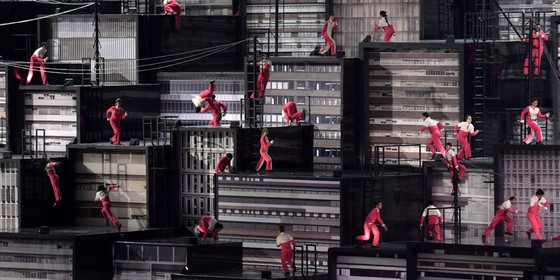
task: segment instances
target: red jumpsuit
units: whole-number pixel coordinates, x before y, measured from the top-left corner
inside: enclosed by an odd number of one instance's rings
[[[543,208],[548,211],[549,203],[543,196],[540,200],[537,196],[533,196],[530,201],[530,206],[528,210],[527,216],[532,226],[527,232],[528,234],[535,233],[538,240],[542,240],[540,232],[542,228],[542,223],[541,219],[538,214],[541,207],[545,207]]]
[[[213,100],[209,102],[208,103],[205,108],[201,110],[201,112],[205,112],[209,110],[210,110],[213,118],[212,119],[209,123],[208,125],[213,126],[217,126],[219,125],[222,118],[222,112],[221,112],[223,109],[223,114],[224,116],[227,112],[227,105],[217,100]]]
[[[336,31],[338,27],[337,23],[330,19],[325,22],[323,27],[322,30],[322,35],[324,38],[326,42],[325,46],[320,50],[320,54],[323,55],[330,49],[330,53],[331,55],[335,55],[336,51],[336,42],[333,40],[332,35],[332,31]]]
[[[196,108],[197,107],[204,107],[208,102],[212,101],[214,89],[215,89],[215,85],[214,83],[210,83],[208,89],[204,90],[203,91],[199,93],[199,95],[193,98],[192,101]]]
[[[548,41],[548,37],[544,32],[540,31],[539,33],[533,32],[532,37],[531,56],[533,61],[534,68],[534,72],[535,76],[540,74],[540,65],[542,57],[542,54],[544,50],[544,41]],[[524,74],[527,75],[529,74],[529,56],[527,56],[524,63]],[[528,37],[523,41],[529,42]]]
[[[436,149],[440,151],[441,155],[445,155],[446,152],[440,140],[440,135],[441,137],[440,131],[444,130],[443,129],[443,125],[439,122],[437,122],[429,117],[427,117],[424,121],[420,131],[421,134],[427,127],[432,136],[430,140],[429,140],[427,144],[432,154],[436,154],[434,147],[434,145]]]
[[[230,161],[231,161],[227,156],[223,156],[219,161],[215,170],[215,174],[216,173],[224,172],[225,170],[226,169],[230,167]]]
[[[271,172],[272,168],[272,160],[270,156],[268,154],[268,150],[271,145],[272,145],[269,140],[266,134],[262,134],[261,138],[260,139],[260,151],[259,151],[261,156],[255,168],[255,170],[258,172],[261,168],[265,161],[266,163],[266,170]]]
[[[56,163],[54,162],[49,162],[45,167],[45,169],[50,180],[53,191],[55,198],[55,202],[58,203],[62,200],[59,187],[59,178],[54,167],[55,167]]]
[[[377,30],[383,29],[385,33],[385,35],[383,41],[386,42],[390,41],[391,38],[395,32],[393,26],[389,24],[385,18],[381,18],[379,21],[379,24],[374,26],[374,29]]]
[[[379,208],[375,207],[375,208],[371,210],[366,219],[363,225],[364,231],[364,235],[363,235],[356,237],[357,240],[366,241],[368,241],[370,237],[370,233],[373,233],[373,239],[372,246],[376,247],[378,245],[380,236],[380,232],[376,225],[374,224],[377,220],[383,227],[384,223],[382,219],[381,220],[380,212]]]
[[[249,98],[263,98],[265,93],[266,87],[269,80],[270,74],[270,68],[272,64],[269,60],[263,60],[259,62],[260,70],[259,75],[257,80],[256,89]],[[256,91],[256,97],[255,94]]]
[[[289,101],[289,102],[285,104],[282,110],[282,114],[284,119],[289,122],[290,122],[294,119],[296,122],[300,122],[299,121],[302,116],[302,112],[298,112],[296,104],[292,101]]]
[[[529,117],[527,119],[527,124],[531,130],[530,134],[526,136],[526,138],[522,141],[527,144],[531,143],[534,137],[536,136],[537,141],[540,142],[542,141],[542,133],[540,127],[537,122],[537,118],[548,118],[550,114],[542,114],[539,108],[528,105],[522,112],[520,118],[521,121],[524,121],[525,115],[529,113]]]
[[[455,170],[459,169],[459,173],[458,176],[459,180],[462,180],[464,175],[466,171],[466,167],[462,164],[457,161],[457,157],[455,152],[453,149],[449,149],[445,154],[444,159],[445,163],[447,164],[450,171],[451,179],[453,180]]]
[[[276,245],[277,247],[281,247],[281,262],[283,269],[285,273],[289,273],[289,270],[287,266],[287,263],[289,263],[291,267],[294,267],[294,263],[292,257],[292,244],[295,248],[296,244],[296,243],[292,236],[283,232],[281,232],[277,237]]]
[[[117,108],[116,106],[111,106],[106,112],[106,116],[109,121],[115,135],[111,138],[111,142],[114,144],[120,144],[121,127],[120,124],[121,119],[125,119],[127,115],[126,114],[126,113],[122,107]]]
[[[511,233],[513,227],[514,221],[512,217],[507,215],[509,213],[516,213],[519,211],[514,209],[510,207],[512,207],[511,201],[507,200],[502,204],[496,212],[494,217],[491,223],[485,231],[483,235],[488,236],[495,227],[498,224],[503,221],[506,221],[507,225],[506,228],[506,232],[507,232]]]
[[[454,129],[454,133],[457,134],[457,139],[461,144],[461,148],[457,156],[460,159],[464,157],[465,158],[471,158],[472,154],[471,153],[471,147],[467,137],[469,134],[474,137],[476,134],[474,130],[474,126],[473,125],[468,123],[469,122],[461,122],[456,125]]]
[[[109,219],[115,225],[119,225],[118,219],[112,214],[111,210],[111,206],[112,204],[109,195],[109,191],[110,191],[116,188],[120,188],[118,184],[110,184],[106,189],[106,191],[99,191],[96,193],[95,202],[101,201],[102,205],[102,209],[101,212],[107,223]]]
[[[423,225],[426,216],[428,215],[428,224],[426,230],[425,228],[427,236],[431,236],[435,233],[436,237],[436,241],[441,239],[440,224],[442,220],[442,216],[440,212],[435,206],[431,205],[430,205],[424,209],[420,222],[420,225]],[[433,210],[428,210],[431,209]]]
[[[43,85],[44,85],[48,84],[47,77],[45,70],[44,62],[45,62],[44,58],[47,51],[47,50],[42,47],[39,47],[33,54],[30,58],[30,66],[27,78],[27,84],[31,84],[30,83],[33,77],[34,72],[34,68],[36,64],[39,66],[40,71]]]
[[[180,18],[181,8],[179,4],[174,0],[165,0],[164,3],[164,11],[167,13],[175,13],[175,31],[179,31],[181,27]]]
[[[199,225],[197,225],[197,230],[205,234],[201,237],[205,240],[208,235],[212,235],[212,237],[215,241],[217,239],[218,233],[219,231],[215,230],[214,228],[218,221],[211,216],[202,216],[200,220]]]

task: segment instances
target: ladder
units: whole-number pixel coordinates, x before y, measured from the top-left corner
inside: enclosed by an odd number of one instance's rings
[[[245,66],[246,85],[245,102],[245,124],[252,128],[262,127],[263,123],[263,107],[265,102],[264,98],[250,98],[253,93],[257,96],[256,89],[256,85],[258,77],[259,70],[259,66],[257,64],[257,40],[255,36],[253,39],[253,53],[252,57],[248,56],[246,57]]]

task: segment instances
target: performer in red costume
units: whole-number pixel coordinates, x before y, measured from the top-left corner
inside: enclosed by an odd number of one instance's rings
[[[528,211],[527,216],[532,226],[526,233],[529,239],[531,239],[531,234],[534,232],[538,240],[542,240],[540,232],[542,228],[542,223],[541,219],[538,214],[539,210],[543,213],[547,211],[550,206],[549,202],[544,198],[544,192],[542,189],[538,189],[535,194],[535,196],[531,197],[530,201],[530,205]]]
[[[59,164],[58,162],[54,162],[51,158],[47,158],[47,162],[48,162],[45,166],[45,171],[46,171],[51,183],[51,187],[52,187],[55,198],[55,202],[52,207],[56,207],[62,200],[62,197],[60,193],[59,182],[59,178],[56,172],[55,167],[55,166]]]
[[[102,208],[101,212],[106,222],[106,226],[110,225],[109,224],[109,219],[117,227],[120,232],[122,225],[114,215],[112,214],[111,209],[112,204],[109,196],[109,192],[114,189],[119,188],[119,184],[111,184],[107,186],[103,185],[98,185],[98,190],[95,196],[94,202],[99,202],[100,200],[102,204]]]
[[[268,174],[272,169],[272,160],[270,156],[268,154],[268,150],[270,146],[274,143],[274,139],[269,141],[268,136],[267,137],[268,133],[269,132],[267,128],[263,128],[260,140],[260,149],[259,151],[261,156],[255,168],[256,173],[257,171],[258,173],[265,161],[266,163],[266,170]]]
[[[163,2],[164,6],[164,10],[166,15],[174,15],[175,17],[175,30],[176,32],[180,31],[181,25],[180,21],[181,7],[177,1],[173,0],[164,0]]]
[[[377,30],[383,29],[385,33],[385,35],[383,41],[385,42],[389,42],[391,38],[394,34],[395,32],[393,26],[389,23],[387,18],[387,14],[385,11],[381,11],[380,14],[380,19],[378,24],[374,26],[374,29]]]
[[[442,221],[442,216],[439,210],[434,206],[432,201],[428,201],[428,206],[424,210],[421,217],[420,224],[420,229],[424,228],[423,227],[424,221],[426,216],[428,216],[428,224],[426,229],[426,234],[429,238],[433,238],[435,232],[435,238],[438,242],[441,239],[440,224]]]
[[[230,169],[231,165],[231,159],[233,158],[233,154],[229,153],[228,153],[220,159],[215,170],[215,173],[222,173]]]
[[[203,241],[208,235],[212,235],[213,240],[217,240],[218,234],[223,228],[223,225],[217,221],[214,217],[210,216],[202,216],[199,223],[195,229],[195,231],[199,236],[199,238],[201,234],[202,236]]]
[[[371,210],[366,219],[363,226],[364,230],[364,235],[356,237],[357,240],[368,241],[372,232],[373,234],[373,239],[372,246],[374,247],[378,246],[380,235],[379,229],[377,227],[374,223],[377,221],[381,224],[381,227],[385,230],[383,231],[388,231],[388,229],[381,218],[380,213],[381,208],[382,210],[382,202],[379,201],[375,203],[375,207]]]
[[[285,104],[282,110],[282,115],[285,120],[291,125],[293,121],[294,124],[298,124],[300,119],[304,117],[304,111],[300,112],[297,111],[297,107],[295,103],[296,102],[290,101],[289,102]]]
[[[256,64],[260,67],[260,70],[257,81],[255,90],[250,97],[251,98],[263,98],[264,96],[268,81],[269,81],[270,73],[270,69],[272,65],[272,64],[269,59],[269,55],[265,53],[264,55],[263,53],[263,59]]]
[[[466,171],[466,167],[462,164],[458,162],[457,157],[455,152],[452,148],[452,144],[450,143],[446,143],[445,147],[446,153],[445,152],[444,160],[450,172],[452,182],[453,184],[454,173],[455,171],[459,171],[458,178],[460,182],[463,182],[463,177]]]
[[[107,121],[109,121],[115,135],[110,139],[111,144],[121,145],[120,140],[121,131],[120,120],[127,118],[127,113],[121,106],[121,98],[116,98],[115,105],[111,107],[106,111],[106,115]]]
[[[325,46],[321,49],[319,53],[322,55],[326,55],[330,48],[330,55],[335,55],[336,51],[336,42],[333,40],[332,35],[334,30],[335,32],[338,28],[338,25],[336,21],[335,22],[335,18],[334,14],[329,15],[329,19],[325,22],[321,33],[324,38],[326,42]]]
[[[201,110],[202,113],[206,112],[210,110],[212,115],[212,119],[209,123],[208,125],[213,126],[218,126],[223,116],[226,116],[227,110],[227,105],[217,100],[215,100],[215,96],[213,95],[211,101],[207,104],[205,108]],[[222,112],[223,109],[223,114]]]
[[[33,77],[35,66],[36,68],[35,64],[38,64],[39,66],[40,71],[43,85],[47,85],[48,84],[47,77],[45,70],[44,62],[48,61],[48,57],[45,57],[47,50],[47,44],[46,42],[42,42],[40,47],[36,50],[34,52],[30,58],[30,63],[29,70],[26,83],[29,85]]]
[[[523,123],[526,115],[529,114],[527,121],[527,125],[530,127],[531,131],[526,137],[523,141],[523,144],[530,144],[535,136],[537,141],[536,144],[538,145],[542,145],[542,134],[541,129],[537,122],[537,118],[548,118],[550,115],[550,113],[544,114],[541,113],[538,107],[538,100],[533,100],[532,103],[523,110],[520,117],[520,122]]]
[[[479,133],[479,130],[474,131],[474,127],[472,124],[472,117],[467,114],[465,122],[461,122],[456,125],[453,132],[457,135],[457,139],[462,145],[461,149],[457,155],[459,159],[463,158],[468,159],[472,157],[470,144],[467,137],[469,134],[474,137]]]
[[[444,131],[443,124],[432,119],[430,117],[429,113],[426,112],[422,113],[423,119],[423,124],[418,134],[419,136],[427,127],[432,136],[430,140],[429,140],[427,144],[430,149],[432,153],[432,159],[435,159],[436,153],[435,147],[440,152],[443,157],[447,151],[444,149],[440,140],[441,133],[439,132]]]
[[[195,106],[195,109],[197,113],[199,113],[203,107],[204,108],[207,104],[208,102],[212,101],[212,99],[214,95],[213,93],[215,88],[215,81],[210,81],[208,89],[205,90],[199,93],[199,95],[193,98],[192,101]]]
[[[491,223],[485,231],[482,237],[483,242],[486,243],[487,237],[492,231],[496,225],[503,221],[507,223],[505,234],[508,235],[513,235],[512,231],[514,220],[511,216],[508,216],[508,213],[524,213],[521,211],[511,208],[518,203],[516,197],[512,196],[500,206],[496,212],[494,217]]]
[[[285,276],[289,276],[290,272],[286,264],[289,263],[292,268],[295,269],[295,265],[292,258],[292,246],[296,247],[296,243],[293,237],[289,234],[285,233],[285,229],[284,225],[279,225],[279,234],[276,240],[276,246],[281,248],[281,263],[284,271]]]
[[[540,74],[540,67],[542,56],[544,49],[544,41],[548,41],[548,37],[541,29],[540,24],[536,24],[536,30],[532,34],[531,58],[532,58],[534,68],[533,72],[536,76]],[[527,56],[524,63],[524,75],[529,75],[529,56]],[[530,39],[529,38],[525,38],[524,41],[529,43]]]

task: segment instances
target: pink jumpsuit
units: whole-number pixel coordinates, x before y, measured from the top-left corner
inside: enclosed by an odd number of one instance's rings
[[[222,118],[222,112],[221,112],[223,109],[223,114],[227,114],[227,105],[217,100],[213,100],[209,102],[208,103],[205,108],[200,111],[202,112],[206,112],[210,110],[212,115],[212,119],[209,123],[208,125],[213,126],[217,126],[219,125]]]
[[[519,211],[512,208],[512,203],[508,200],[502,204],[496,212],[494,217],[491,223],[485,231],[483,235],[488,236],[492,231],[496,225],[505,220],[507,224],[506,228],[506,232],[512,233],[512,227],[513,229],[514,219],[506,214],[511,213],[516,213]]]
[[[224,172],[225,170],[226,169],[230,167],[230,161],[231,161],[227,156],[223,156],[219,161],[215,170],[215,174],[216,173]]]
[[[440,135],[441,137],[440,131],[443,130],[443,126],[441,123],[434,120],[429,117],[427,117],[424,121],[422,126],[420,130],[420,133],[424,131],[427,127],[431,134],[431,138],[428,142],[427,144],[432,154],[436,154],[435,147],[439,152],[440,150],[441,155],[445,155],[446,151],[443,146],[440,140]]]
[[[204,233],[203,238],[205,240],[208,235],[212,235],[212,237],[215,241],[217,239],[218,233],[220,231],[214,230],[214,226],[218,221],[211,216],[202,216],[199,223],[197,226],[198,230],[203,233]]]
[[[381,18],[379,21],[379,24],[374,26],[374,29],[377,30],[383,29],[385,33],[385,35],[383,41],[388,43],[395,32],[393,26],[389,24],[385,18]]]
[[[44,61],[44,57],[47,51],[47,50],[41,47],[36,50],[33,54],[30,59],[30,67],[27,78],[27,84],[30,84],[34,74],[34,68],[36,64],[39,66],[40,71],[43,85],[44,85],[48,84],[47,77],[45,70]]]
[[[121,119],[125,119],[127,115],[125,113],[124,109],[121,107],[117,108],[116,106],[111,106],[106,112],[106,116],[109,120],[111,126],[114,133],[114,135],[111,139],[112,144],[120,144],[121,127],[120,124]]]
[[[114,225],[118,225],[119,223],[117,218],[112,214],[111,209],[112,204],[109,195],[109,191],[110,191],[116,188],[119,188],[119,185],[115,184],[110,184],[106,189],[106,191],[99,191],[96,193],[95,202],[101,201],[102,205],[102,209],[101,212],[106,221],[111,220],[111,221]]]
[[[281,232],[277,237],[276,245],[277,247],[281,247],[281,262],[283,269],[285,273],[289,273],[289,270],[287,266],[287,263],[289,263],[291,267],[294,267],[294,263],[292,257],[292,244],[295,248],[296,244],[296,243],[292,236],[283,232]]]
[[[530,234],[534,232],[538,240],[542,240],[540,232],[542,228],[542,223],[541,219],[538,214],[541,207],[544,207],[547,211],[550,205],[548,201],[543,197],[539,200],[538,196],[533,196],[530,201],[530,206],[528,210],[527,216],[532,226],[532,227],[526,232]]]
[[[302,112],[298,112],[296,104],[292,101],[289,101],[289,102],[285,104],[282,110],[282,114],[285,120],[289,122],[293,120],[297,122],[299,122],[299,121],[302,116]]]
[[[453,149],[449,149],[445,154],[444,159],[445,163],[448,165],[450,172],[451,178],[453,181],[454,173],[458,168],[459,172],[458,176],[459,180],[462,180],[464,175],[466,171],[466,167],[462,164],[457,161],[457,157],[455,152]]]
[[[372,246],[376,247],[378,245],[380,236],[380,232],[376,225],[374,224],[377,220],[383,227],[384,223],[382,219],[381,220],[380,212],[379,208],[375,207],[375,208],[371,210],[366,219],[363,225],[364,231],[364,235],[363,235],[356,237],[357,240],[366,241],[370,240],[370,234],[373,233],[373,239]]]
[[[55,198],[55,202],[58,203],[62,200],[59,187],[59,178],[56,172],[54,166],[57,164],[54,162],[50,162],[46,165],[45,169],[50,180],[53,191]]]
[[[425,218],[428,214],[428,225],[426,229],[425,228],[427,236],[431,236],[435,233],[436,237],[436,241],[441,239],[440,224],[442,220],[442,216],[440,212],[435,206],[431,205],[430,205],[424,209],[420,222],[421,226],[424,222]],[[429,211],[428,212],[429,209],[434,209]]]
[[[336,51],[336,42],[333,40],[332,35],[332,31],[336,31],[338,27],[337,23],[329,19],[325,22],[323,27],[322,30],[322,35],[324,38],[326,42],[325,46],[320,50],[320,54],[323,55],[330,49],[330,53],[331,55],[335,55]]]
[[[272,168],[272,160],[270,156],[268,154],[268,150],[271,145],[271,144],[266,134],[262,134],[261,138],[260,139],[260,151],[259,151],[261,156],[255,168],[255,170],[258,172],[261,168],[265,161],[266,163],[266,170],[271,172]]]
[[[534,137],[536,136],[537,141],[540,142],[542,141],[542,134],[541,129],[537,122],[537,118],[548,118],[549,114],[542,114],[539,108],[528,105],[522,112],[520,118],[521,121],[524,121],[525,115],[529,114],[529,117],[527,119],[527,124],[531,130],[530,134],[526,136],[526,138],[522,141],[527,144],[531,143]]]
[[[164,1],[164,11],[168,13],[175,13],[175,31],[179,31],[181,29],[181,25],[180,18],[181,8],[179,4],[174,0],[167,0],[169,1]]]
[[[542,57],[542,54],[544,50],[544,41],[548,41],[548,37],[544,32],[540,31],[539,33],[533,32],[532,35],[532,40],[533,38],[531,49],[531,55],[533,62],[534,68],[534,72],[535,76],[540,74],[540,65]],[[529,74],[529,56],[527,56],[524,63],[524,74],[527,75]],[[529,42],[528,37],[523,41]]]
[[[457,134],[457,139],[461,144],[461,148],[457,156],[460,159],[464,157],[465,158],[472,158],[471,147],[467,137],[469,134],[474,137],[476,134],[474,131],[474,127],[473,125],[466,122],[460,122],[462,123],[458,123],[455,127],[453,132]]]
[[[269,80],[271,63],[269,60],[263,60],[259,62],[260,68],[259,76],[258,77],[255,92],[253,92],[250,98],[263,98],[265,93],[266,87]],[[256,91],[256,97],[255,94]]]

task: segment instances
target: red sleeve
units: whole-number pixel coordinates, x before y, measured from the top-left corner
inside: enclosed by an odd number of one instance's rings
[[[510,207],[510,208],[507,209],[507,212],[512,213],[516,213],[517,211],[518,210],[514,210],[514,209]]]
[[[208,103],[205,108],[202,109],[201,112],[208,112],[206,111],[210,110],[210,103]]]
[[[292,237],[291,243],[293,246],[294,248],[296,246],[296,242],[294,238]]]
[[[381,28],[379,25],[375,24],[374,26],[374,30],[380,30]]]
[[[382,219],[380,213],[379,214],[377,220],[381,225],[384,225],[385,224]]]
[[[457,158],[456,155],[452,157],[452,161],[454,166],[458,166]]]
[[[110,118],[112,114],[112,109],[111,111],[112,107],[110,107],[106,112],[106,118]]]
[[[458,131],[459,127],[457,123],[456,126],[454,128],[454,133],[458,133]]]
[[[550,208],[550,204],[547,200],[544,204],[544,205],[546,208]]]
[[[420,132],[423,132],[427,127],[426,126],[422,126],[420,130]]]
[[[213,94],[214,88],[215,90],[215,85],[214,83],[210,83],[208,89],[210,95]]]
[[[546,41],[550,40],[548,38],[548,37],[545,32],[541,31],[540,34],[541,36],[542,34],[542,39]]]
[[[338,30],[338,25],[336,22],[333,27],[333,30],[336,31]]]
[[[422,225],[424,221],[425,217],[423,216],[421,216],[420,225]]]
[[[226,114],[227,112],[227,105],[225,103],[221,102],[219,103],[221,104],[219,104],[223,110],[223,113]]]
[[[366,223],[371,224],[373,224],[374,220],[373,221],[374,210],[377,208],[375,208],[371,210],[366,218]]]
[[[437,122],[437,126],[440,131],[444,129],[444,127],[442,123],[441,122]]]
[[[112,184],[108,186],[107,189],[109,191],[110,191],[116,188],[119,188],[119,185],[117,184]]]
[[[538,112],[538,117],[541,118],[547,118],[547,115],[546,114],[542,114],[540,110],[540,108]]]
[[[122,107],[120,108],[124,111],[123,112],[121,115],[121,119],[125,119],[127,116],[127,114],[125,114],[124,109],[122,109]]]
[[[260,142],[262,147],[269,147],[271,146],[270,142],[267,142],[264,134],[263,136],[262,134]]]
[[[322,33],[320,33],[324,36],[327,30],[328,24],[328,19],[324,24],[323,28],[322,29]]]
[[[521,112],[520,119],[522,121],[523,121],[525,117],[526,114],[528,113],[529,109],[530,106],[528,106]]]

